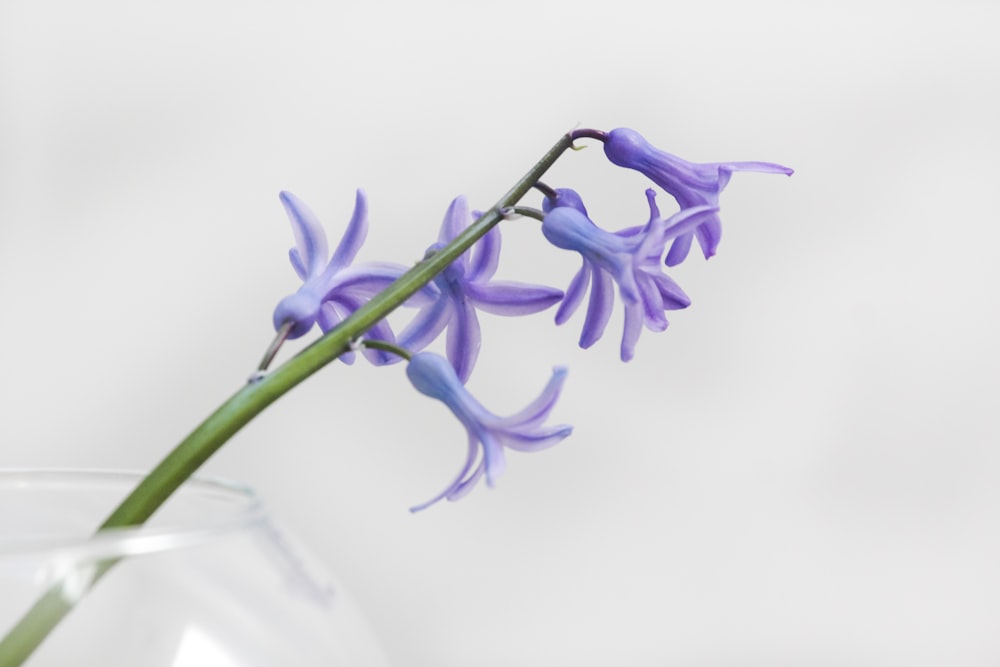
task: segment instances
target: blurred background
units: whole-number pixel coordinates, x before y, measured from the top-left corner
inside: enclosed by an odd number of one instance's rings
[[[564,132],[574,127],[635,127],[656,145],[693,161],[767,160],[795,167],[795,177],[736,173],[722,198],[723,241],[709,263],[696,254],[670,273],[694,300],[661,335],[645,332],[629,365],[619,361],[620,304],[603,340],[586,352],[576,348],[583,312],[556,329],[550,312],[516,320],[482,315],[484,346],[469,388],[496,413],[513,413],[538,393],[556,363],[570,366],[569,380],[551,421],[573,423],[574,436],[544,453],[511,455],[499,485],[411,516],[407,509],[442,490],[465,458],[465,432],[444,408],[411,389],[401,366],[331,365],[260,416],[206,466],[205,473],[245,481],[350,589],[396,665],[983,665],[1000,663],[1000,484],[997,219],[1000,136],[1000,9],[992,2],[460,2],[172,2],[5,0],[0,6],[0,458],[4,465],[148,468],[246,379],[272,336],[271,310],[298,282],[285,255],[293,239],[276,193],[287,188],[306,200],[337,239],[350,217],[355,187],[369,193],[371,232],[359,259],[411,263],[433,241],[450,198],[464,192],[476,207],[488,207]],[[596,222],[613,229],[645,222],[644,178],[610,166],[597,145],[564,158],[545,181],[581,191]],[[506,223],[499,277],[566,287],[579,261],[545,244],[531,219]]]

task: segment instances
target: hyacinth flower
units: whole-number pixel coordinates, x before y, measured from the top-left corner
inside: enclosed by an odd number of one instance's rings
[[[286,338],[297,338],[307,333],[316,323],[324,333],[332,329],[374,295],[384,289],[406,271],[407,267],[389,263],[368,263],[350,266],[367,235],[367,201],[364,192],[358,189],[353,214],[344,235],[332,256],[328,258],[327,238],[317,217],[301,199],[289,192],[281,192],[279,197],[290,220],[296,244],[289,252],[291,264],[303,283],[299,289],[279,302],[273,313],[273,323],[276,330],[290,325]],[[392,342],[396,337],[386,320],[380,320],[368,333],[371,338]],[[364,353],[374,363],[387,363],[397,358],[382,351],[366,349]],[[426,288],[411,297],[410,304],[419,305],[433,300],[434,290]],[[353,363],[355,353],[348,351],[340,357],[347,364]]]
[[[431,352],[422,352],[411,356],[406,372],[411,383],[419,392],[443,402],[466,428],[468,435],[468,456],[458,475],[443,491],[430,500],[411,508],[411,512],[420,511],[443,499],[457,500],[467,494],[484,474],[488,486],[493,487],[505,468],[505,448],[528,452],[541,450],[557,443],[572,433],[570,425],[543,426],[557,399],[566,376],[565,368],[555,368],[551,378],[539,396],[522,410],[509,417],[499,417],[482,406],[468,391],[448,360]]]
[[[603,140],[605,154],[612,163],[639,171],[674,197],[682,210],[699,206],[718,207],[719,196],[728,183],[733,173],[739,171],[750,171],[791,175],[793,170],[778,164],[761,162],[691,163],[651,146],[639,133],[627,128],[619,128],[608,132]],[[693,236],[697,238],[706,259],[715,254],[721,237],[722,227],[718,213],[707,216],[693,231],[676,236],[664,262],[670,267],[683,261],[688,254]]]
[[[655,192],[650,188],[646,192],[651,217],[644,227],[630,228],[616,234],[601,229],[575,206],[557,206],[547,211],[542,224],[543,235],[557,247],[578,252],[582,256],[583,265],[571,282],[555,317],[556,324],[563,324],[578,308],[589,286],[590,298],[579,345],[586,349],[600,339],[610,318],[614,302],[614,283],[618,284],[620,296],[625,305],[624,329],[620,351],[621,360],[626,361],[633,359],[635,346],[644,325],[652,331],[663,331],[670,325],[663,311],[686,308],[691,301],[676,282],[663,273],[660,259],[667,242],[691,231],[709,217],[715,215],[717,208],[703,205],[683,210],[665,219],[661,216],[655,201]]]
[[[470,376],[480,349],[481,335],[476,309],[495,314],[509,316],[531,314],[548,308],[563,299],[563,291],[553,288],[507,281],[491,281],[498,265],[501,240],[499,228],[495,226],[469,250],[462,254],[433,280],[437,292],[435,300],[422,308],[398,337],[401,347],[416,351],[423,349],[447,328],[446,348],[448,357],[462,382],[466,382]],[[430,247],[427,254],[432,254],[457,237],[473,220],[465,197],[457,197],[451,204],[444,218],[437,243]]]

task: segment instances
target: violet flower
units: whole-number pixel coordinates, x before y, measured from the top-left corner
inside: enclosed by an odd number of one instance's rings
[[[625,308],[624,330],[619,353],[623,361],[631,360],[643,325],[653,331],[664,331],[669,323],[663,311],[686,308],[691,301],[674,281],[663,273],[660,261],[666,242],[691,231],[716,212],[718,208],[702,205],[683,210],[666,219],[662,218],[655,202],[655,192],[649,188],[646,193],[650,209],[650,218],[645,226],[629,228],[616,234],[602,230],[575,206],[560,206],[553,208],[545,215],[542,226],[543,235],[557,247],[579,252],[583,259],[583,265],[571,282],[555,317],[556,324],[562,324],[575,312],[590,285],[590,298],[579,345],[587,349],[601,337],[610,317],[614,301],[613,283],[617,282]]]
[[[481,337],[476,308],[495,314],[509,316],[529,314],[541,311],[557,303],[563,296],[562,291],[553,288],[506,281],[490,281],[497,268],[501,243],[500,230],[495,226],[471,248],[456,259],[442,272],[435,277],[433,283],[438,289],[436,300],[422,308],[399,337],[399,345],[414,351],[424,349],[447,327],[447,355],[463,384],[468,380],[479,353]],[[430,247],[429,254],[437,251],[461,233],[473,221],[465,197],[458,197],[451,203],[443,221],[438,242]]]
[[[273,314],[273,323],[276,330],[289,321],[294,322],[287,338],[296,338],[308,333],[316,323],[325,332],[331,330],[374,295],[385,288],[406,271],[406,267],[388,263],[367,263],[356,266],[350,266],[367,235],[367,202],[364,192],[358,189],[353,214],[343,237],[329,260],[326,236],[318,219],[303,201],[289,192],[281,192],[279,196],[291,223],[296,244],[288,253],[294,270],[304,282],[298,290],[280,301]],[[368,331],[371,338],[394,342],[395,336],[388,323],[383,319]],[[394,355],[367,348],[364,353],[373,363],[389,363],[397,359]],[[408,301],[413,305],[420,305],[433,300],[434,290],[425,287]],[[346,363],[353,363],[354,353],[348,352],[339,357]]]
[[[793,170],[778,164],[763,162],[691,163],[654,147],[635,131],[627,128],[618,128],[608,133],[604,145],[605,154],[612,163],[639,171],[674,197],[682,209],[705,205],[717,208],[720,194],[735,171],[751,171],[791,175]],[[684,260],[690,249],[692,237],[696,236],[706,258],[714,255],[721,237],[721,221],[717,213],[706,217],[694,231],[677,236],[664,262],[671,267]]]
[[[441,356],[428,352],[415,354],[410,360],[406,372],[413,386],[420,392],[445,403],[465,427],[468,434],[468,456],[458,475],[443,491],[430,500],[411,508],[410,512],[417,512],[445,498],[451,501],[457,500],[469,492],[484,474],[488,485],[492,488],[505,467],[504,447],[519,451],[537,451],[556,444],[572,433],[572,427],[567,425],[543,427],[543,423],[554,406],[566,376],[565,368],[555,368],[552,376],[540,395],[520,412],[508,417],[500,417],[485,409],[466,389],[450,362]],[[478,456],[481,445],[482,457]]]

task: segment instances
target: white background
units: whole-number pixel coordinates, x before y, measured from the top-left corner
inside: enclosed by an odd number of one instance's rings
[[[619,362],[620,310],[600,343],[587,352],[576,348],[583,313],[557,329],[550,313],[514,320],[483,315],[484,349],[469,387],[494,411],[511,413],[540,391],[553,364],[570,365],[570,377],[552,420],[575,425],[573,437],[543,454],[512,454],[499,486],[413,516],[406,509],[440,491],[464,459],[464,433],[443,407],[413,392],[400,367],[330,366],[261,416],[209,463],[206,472],[245,481],[348,584],[396,665],[992,665],[1000,662],[1000,480],[997,228],[1000,80],[997,4],[986,2],[742,3],[448,2],[92,2],[4,0],[0,15],[0,456],[9,465],[147,468],[244,380],[271,337],[270,310],[298,284],[285,255],[293,239],[276,195],[287,188],[307,200],[338,239],[360,185],[370,194],[372,231],[360,258],[412,262],[433,239],[447,203],[460,192],[487,207],[568,128],[634,126],[656,145],[694,161],[769,160],[793,166],[795,177],[737,173],[722,198],[725,233],[718,256],[706,263],[695,254],[673,274],[695,301],[664,334],[643,333],[633,363]],[[566,157],[546,180],[581,190],[596,221],[614,229],[645,221],[644,179],[608,165],[597,146]],[[566,286],[579,261],[544,245],[533,220],[507,223],[500,277]]]

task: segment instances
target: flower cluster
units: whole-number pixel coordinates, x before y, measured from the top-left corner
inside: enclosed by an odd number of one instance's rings
[[[542,394],[522,411],[508,418],[497,417],[476,401],[464,386],[470,378],[482,343],[477,310],[509,316],[537,313],[557,304],[556,324],[567,321],[590,292],[579,345],[586,349],[601,338],[613,311],[615,286],[624,305],[624,330],[619,351],[622,361],[632,360],[642,328],[663,332],[668,326],[666,311],[686,308],[692,302],[679,285],[663,271],[684,261],[695,237],[707,259],[716,253],[721,234],[718,197],[736,170],[791,174],[792,170],[777,164],[761,162],[690,163],[656,148],[633,130],[621,128],[611,131],[575,130],[568,139],[590,138],[600,140],[611,163],[641,172],[675,199],[680,209],[666,217],[660,213],[654,189],[645,190],[650,213],[645,223],[613,231],[602,229],[590,217],[579,193],[569,188],[554,189],[536,182],[544,197],[541,210],[518,206],[515,212],[541,220],[541,233],[553,246],[580,254],[582,265],[565,290],[493,279],[499,263],[501,232],[496,225],[406,300],[405,304],[419,309],[398,337],[383,319],[366,332],[364,354],[376,365],[406,357],[408,378],[419,392],[442,401],[466,428],[469,436],[468,457],[454,481],[433,499],[413,508],[416,512],[442,499],[454,500],[466,494],[483,475],[491,487],[504,468],[504,448],[531,452],[554,444],[570,434],[569,426],[544,427],[566,375],[558,368]],[[404,266],[385,263],[352,264],[367,234],[367,201],[359,189],[353,216],[338,247],[328,260],[326,237],[314,214],[296,196],[283,192],[280,197],[292,224],[296,245],[290,252],[291,263],[304,284],[278,304],[273,317],[274,327],[291,338],[302,336],[315,325],[327,333],[408,270]],[[462,196],[448,206],[437,241],[427,251],[426,260],[448,247],[477,219]],[[423,350],[446,331],[446,358]],[[348,351],[341,357],[350,363],[353,353]]]

